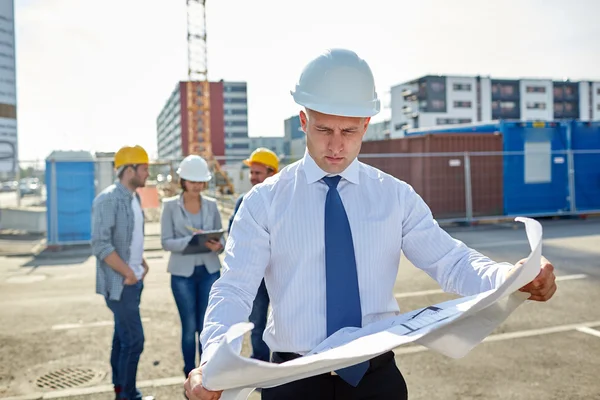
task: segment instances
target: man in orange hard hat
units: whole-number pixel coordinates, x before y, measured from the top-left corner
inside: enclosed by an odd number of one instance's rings
[[[94,199],[92,214],[92,251],[97,259],[96,280],[96,292],[104,297],[108,307],[114,315],[114,328],[111,357],[112,379],[117,400],[141,400],[142,396],[136,385],[136,377],[139,360],[144,346],[144,336],[139,307],[144,278],[148,271],[148,265],[143,256],[144,246],[144,217],[139,196],[135,189],[144,186],[149,174],[148,170],[149,158],[147,152],[140,146],[122,147],[115,155],[114,164],[118,178],[116,182],[104,190]],[[152,400],[153,396],[148,396],[143,399]]]
[[[270,351],[263,339],[263,333],[266,326],[269,301],[269,297],[264,280],[263,280],[257,292],[249,319],[254,325],[254,327],[251,333],[252,353],[251,358],[268,362],[270,359]],[[256,149],[249,158],[242,162],[249,167],[250,183],[254,186],[261,183],[267,178],[276,174],[279,169],[279,160],[276,154],[272,151],[266,148],[261,147]],[[229,232],[232,229],[235,216],[243,200],[243,194],[237,201],[234,210],[229,222]]]

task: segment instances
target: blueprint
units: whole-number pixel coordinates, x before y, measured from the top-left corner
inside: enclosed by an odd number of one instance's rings
[[[231,344],[252,329],[253,325],[249,323],[242,323],[232,326],[220,342],[215,353],[203,368],[203,386],[210,390],[224,390],[221,399],[226,400],[245,400],[255,387],[271,387],[350,366],[362,362],[406,344],[414,342],[452,358],[462,358],[504,321],[529,295],[518,290],[536,277],[540,270],[541,261],[542,227],[537,221],[527,218],[515,218],[524,223],[531,251],[525,263],[513,269],[500,287],[477,295],[460,298],[433,305],[373,323],[361,328],[345,328],[330,336],[305,356],[282,364],[268,363],[240,356]]]

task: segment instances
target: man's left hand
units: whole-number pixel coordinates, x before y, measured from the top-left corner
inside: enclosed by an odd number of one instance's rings
[[[542,256],[541,263],[541,270],[534,280],[521,288],[520,291],[530,293],[529,300],[545,302],[552,298],[557,289],[556,282],[555,283],[556,277],[554,273],[554,267],[546,258]],[[525,262],[522,259],[519,263]]]
[[[147,263],[144,262],[143,265],[144,271],[142,275],[141,280],[143,281],[145,277],[149,271],[149,267],[148,267]]]

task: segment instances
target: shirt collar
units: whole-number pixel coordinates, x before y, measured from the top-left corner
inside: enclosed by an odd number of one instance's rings
[[[306,150],[302,162],[303,167],[308,184],[316,182],[329,175],[334,176],[322,170]],[[354,184],[359,184],[359,164],[357,159],[355,158],[349,166],[345,170],[338,174],[343,178]]]
[[[136,192],[132,192],[127,188],[119,181],[117,179],[116,183],[116,187],[123,196],[131,197],[135,196]]]

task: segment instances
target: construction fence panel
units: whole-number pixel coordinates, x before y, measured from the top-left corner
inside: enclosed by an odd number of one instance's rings
[[[600,149],[584,150],[550,150],[539,145],[528,146],[524,151],[459,151],[426,151],[432,148],[415,141],[410,153],[400,148],[391,148],[384,152],[360,153],[359,159],[411,185],[429,206],[435,218],[441,222],[471,222],[481,220],[511,219],[517,216],[547,216],[593,214],[600,213]],[[85,242],[90,240],[91,203],[94,197],[117,179],[110,161],[96,160],[75,165],[60,162],[34,161],[20,161],[18,172],[10,176],[5,176],[0,187],[0,229],[5,232],[13,230],[46,233],[49,243],[61,244]],[[138,189],[147,222],[159,223],[162,199],[181,193],[177,169],[181,160],[155,161],[150,166],[150,175],[145,187]],[[251,188],[248,168],[242,164],[242,156],[232,160],[223,160],[222,168],[235,185],[235,194],[222,194],[213,184],[205,191],[206,195],[216,199],[225,219],[232,213],[237,198]]]

